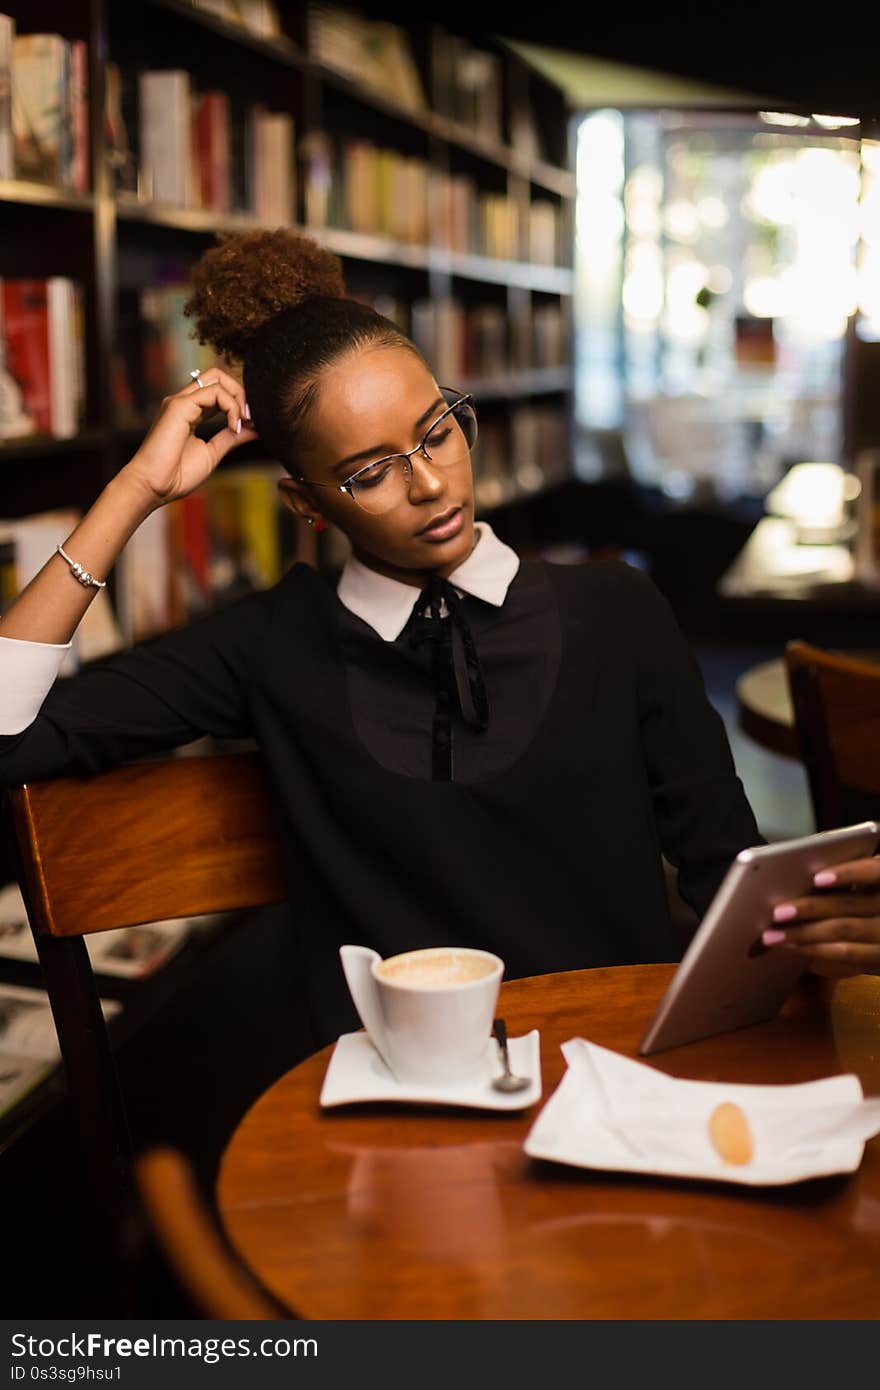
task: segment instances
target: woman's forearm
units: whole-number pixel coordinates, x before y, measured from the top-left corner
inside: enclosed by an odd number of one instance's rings
[[[68,643],[98,590],[81,584],[75,579],[66,561],[54,552],[0,619],[0,636],[53,644]],[[68,554],[98,580],[105,580],[128,540],[157,505],[141,482],[123,469],[105,488],[91,508],[63,544]]]

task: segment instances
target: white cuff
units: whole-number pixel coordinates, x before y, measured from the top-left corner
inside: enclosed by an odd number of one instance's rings
[[[71,644],[50,644],[0,636],[0,731],[0,735],[13,735],[23,731],[34,721],[49,691],[54,683]]]

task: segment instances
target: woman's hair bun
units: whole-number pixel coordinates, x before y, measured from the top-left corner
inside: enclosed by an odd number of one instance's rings
[[[339,298],[347,295],[340,258],[310,238],[285,227],[238,234],[221,234],[216,245],[202,255],[192,270],[192,293],[184,307],[184,313],[194,318],[199,342],[209,343],[225,357],[243,359],[256,333],[279,313],[315,296]]]

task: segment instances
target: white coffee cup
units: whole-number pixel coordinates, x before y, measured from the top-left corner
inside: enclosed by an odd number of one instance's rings
[[[347,945],[340,948],[340,956],[351,996],[374,1047],[399,1081],[431,1084],[464,1081],[477,1072],[485,1057],[505,963],[491,952],[465,947],[435,947],[403,953],[383,960],[377,952],[362,946]]]

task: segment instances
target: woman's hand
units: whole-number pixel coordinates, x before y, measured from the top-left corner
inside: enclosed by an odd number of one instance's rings
[[[211,474],[225,455],[242,443],[257,437],[248,410],[242,385],[232,376],[215,366],[202,372],[203,387],[195,381],[163,400],[160,412],[137,452],[122,471],[144,488],[150,506],[154,509],[191,493]],[[207,440],[199,439],[193,432],[206,415],[219,410],[226,414],[227,426]]]
[[[801,957],[806,968],[815,973],[836,979],[880,969],[880,857],[849,861],[814,876],[815,894],[795,899],[775,907],[773,925],[763,933],[763,943],[773,949],[794,953]]]

